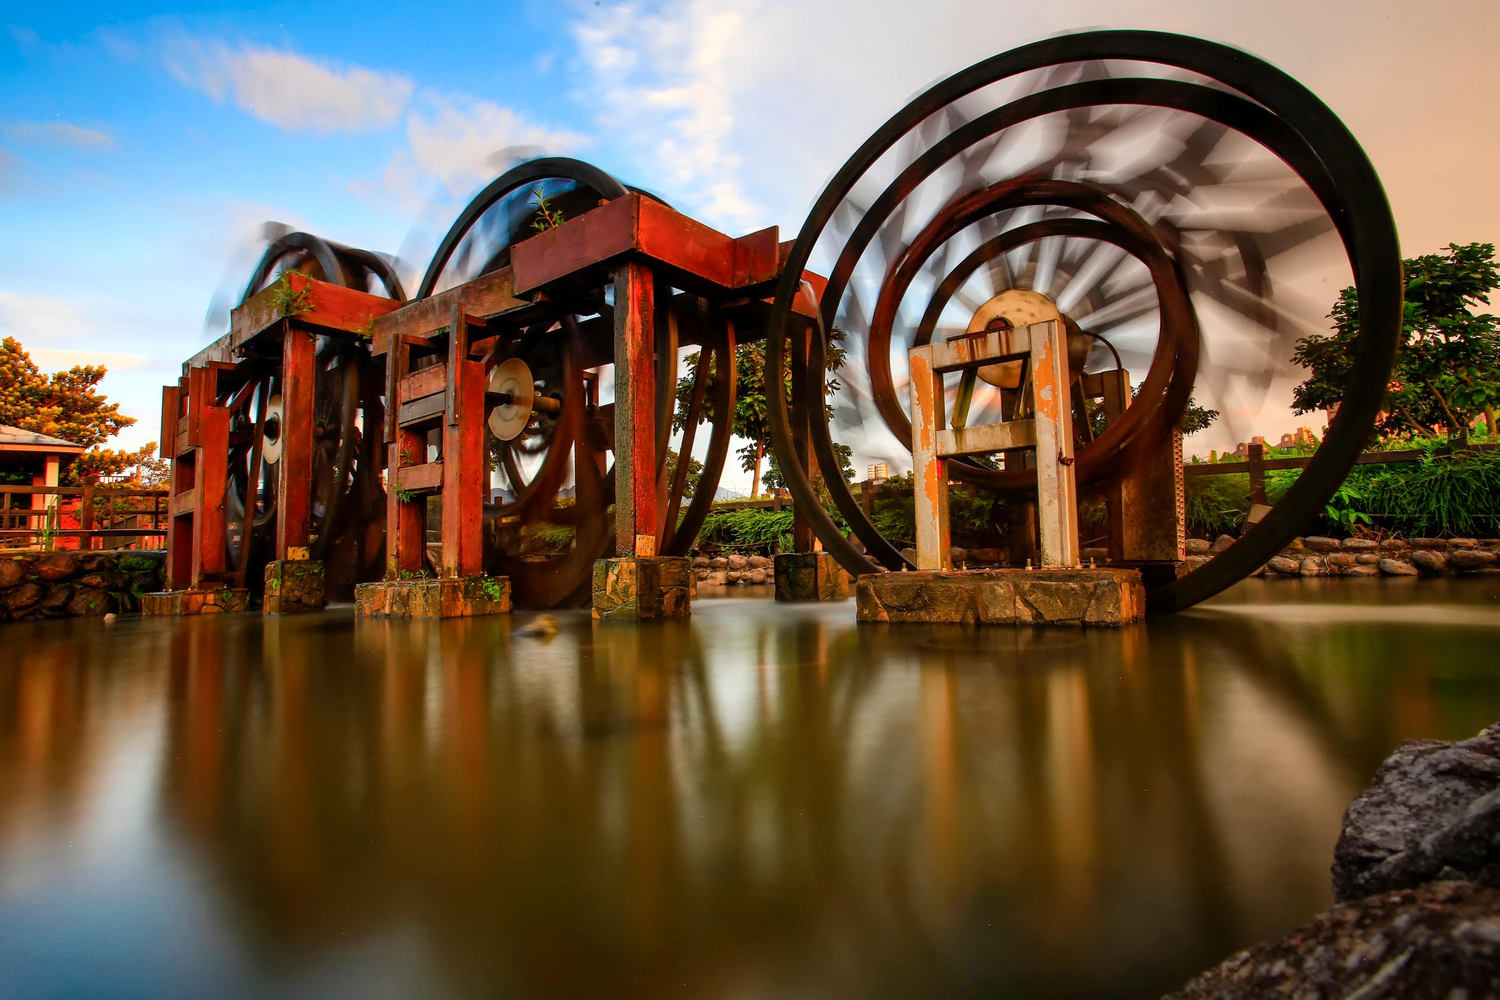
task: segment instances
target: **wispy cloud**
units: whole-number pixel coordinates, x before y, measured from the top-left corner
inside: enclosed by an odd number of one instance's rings
[[[103,150],[115,147],[115,139],[104,131],[63,122],[13,122],[4,125],[3,130],[11,140],[21,143],[64,147],[87,150]]]
[[[543,125],[512,109],[484,100],[448,97],[435,93],[423,94],[423,108],[411,110],[407,118],[407,135],[413,160],[423,170],[439,178],[456,194],[492,171],[490,158],[499,150],[515,147],[531,147],[552,152],[566,152],[577,148],[586,141],[584,136]]]
[[[71,302],[47,297],[26,295],[0,290],[0,336],[13,336],[26,346],[34,362],[44,370],[70,367],[77,364],[103,364],[113,369],[127,371],[146,368],[150,360],[144,354],[49,347],[49,343],[72,340],[99,330],[98,316],[91,310]]]
[[[407,107],[415,86],[406,76],[309,58],[289,51],[243,44],[238,46],[181,37],[169,46],[167,66],[180,81],[203,91],[218,102],[229,98],[245,112],[285,129],[323,134],[375,131],[393,126]]]
[[[451,214],[457,201],[470,195],[478,185],[496,176],[519,158],[573,153],[590,142],[588,136],[544,124],[514,109],[481,99],[424,91],[418,94],[406,118],[406,145],[391,155],[379,178],[352,181],[350,188],[356,195],[392,198],[406,213],[433,212]],[[432,202],[435,187],[439,204]]]
[[[746,194],[739,179],[741,159],[731,146],[737,95],[731,71],[747,25],[741,12],[723,10],[719,4],[694,1],[652,14],[631,3],[593,10],[570,27],[591,90],[584,98],[598,104],[601,129],[641,150],[657,170],[649,182],[680,198],[679,191],[711,222],[733,228],[753,225],[761,211]]]
[[[59,299],[26,295],[0,290],[0,330],[7,336],[14,336],[23,342],[47,339],[83,332],[89,328],[87,312],[75,304]]]

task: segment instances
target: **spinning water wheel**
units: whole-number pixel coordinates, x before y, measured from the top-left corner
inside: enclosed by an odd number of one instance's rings
[[[587,603],[593,564],[614,546],[613,523],[608,514],[614,495],[614,404],[606,399],[614,380],[612,287],[583,283],[549,290],[532,305],[492,320],[487,331],[495,336],[485,356],[489,468],[485,515],[484,571],[510,578],[512,598],[519,606],[544,607]],[[655,343],[656,473],[663,504],[656,546],[660,554],[686,554],[709,509],[728,450],[735,394],[732,326],[715,317],[700,298],[681,293],[659,296]],[[509,265],[512,246],[562,220],[575,217],[632,190],[594,166],[567,158],[547,158],[520,164],[491,183],[463,211],[441,243],[419,287],[419,298]],[[690,477],[685,460],[672,469],[666,461],[677,387],[680,348],[697,345],[704,354],[685,414],[683,455],[691,455],[700,423],[712,428],[702,472]]]
[[[814,398],[830,331],[844,330],[850,364],[839,378],[852,391],[836,402],[834,424],[866,433],[867,448],[911,449],[905,361],[908,348],[1030,319],[1038,308],[1061,312],[1068,332],[1079,486],[1096,488],[1118,480],[1150,451],[1166,447],[1190,400],[1221,411],[1228,432],[1248,439],[1258,418],[1289,399],[1289,361],[1296,338],[1324,330],[1321,315],[1344,284],[1359,288],[1360,333],[1345,399],[1307,468],[1256,526],[1195,571],[1154,588],[1147,597],[1155,612],[1186,608],[1252,572],[1306,525],[1350,468],[1370,432],[1393,356],[1401,318],[1399,254],[1391,215],[1372,166],[1336,117],[1293,79],[1245,53],[1197,39],[1153,32],[1095,32],[1046,40],[991,58],[931,87],[878,130],[828,183],[793,246],[776,296],[770,327],[771,384],[782,378],[787,341],[811,355],[807,393]],[[809,448],[854,538],[846,538],[816,500],[781,395],[768,397],[773,442],[790,488],[826,548],[852,573],[902,568],[899,546],[876,530],[840,477],[828,423],[812,420]],[[997,365],[972,398],[973,422],[1026,407],[1025,366]],[[1035,489],[1035,473],[1007,460],[1004,467],[954,460],[953,475],[1004,497]],[[804,266],[827,269],[829,283],[806,345],[786,320]],[[1082,387],[1087,376],[1123,370],[1137,383],[1125,406],[1103,422]]]
[[[356,582],[378,576],[382,563],[384,526],[383,445],[379,433],[365,433],[365,427],[379,427],[384,412],[381,374],[364,345],[319,335],[315,343],[312,509],[313,539],[309,556],[325,563],[325,585],[330,595],[348,596]],[[226,498],[228,564],[240,583],[259,584],[263,565],[273,556],[284,411],[280,368],[275,359],[250,355],[242,364],[248,377],[232,399],[229,482]],[[389,261],[367,251],[345,247],[300,231],[279,236],[267,247],[241,298],[246,300],[292,270],[329,283],[404,299],[400,282]]]

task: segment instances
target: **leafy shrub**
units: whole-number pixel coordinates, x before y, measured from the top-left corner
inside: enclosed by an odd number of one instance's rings
[[[698,544],[712,543],[722,547],[757,551],[767,554],[779,551],[792,551],[793,512],[789,509],[779,511],[763,508],[743,508],[745,509],[711,510],[705,519],[698,537]]]

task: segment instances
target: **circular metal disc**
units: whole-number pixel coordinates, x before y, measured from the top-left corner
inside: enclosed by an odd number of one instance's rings
[[[262,459],[265,464],[275,465],[281,457],[283,445],[281,432],[284,419],[284,406],[282,397],[279,393],[271,396],[267,402],[264,424],[264,439],[262,447]]]
[[[974,333],[984,330],[995,319],[1005,319],[1015,328],[1050,320],[1062,322],[1063,318],[1057,308],[1047,296],[1033,290],[1013,288],[1003,291],[989,299],[976,310],[967,327],[967,332]],[[1016,389],[1020,387],[1024,365],[1023,361],[1011,361],[983,367],[977,373],[980,379],[992,385],[1007,389]]]
[[[490,375],[487,390],[492,393],[504,393],[509,395],[509,401],[495,406],[489,412],[487,423],[490,432],[500,441],[511,441],[521,436],[530,420],[535,400],[535,386],[531,371],[523,360],[513,357],[501,362]]]

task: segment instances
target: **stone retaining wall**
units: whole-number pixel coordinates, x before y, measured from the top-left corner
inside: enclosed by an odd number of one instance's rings
[[[1441,576],[1500,573],[1500,539],[1448,538],[1374,539],[1309,536],[1297,539],[1253,575],[1271,577],[1335,576],[1340,577],[1417,576]],[[728,554],[711,557],[700,555],[693,560],[694,572],[699,584],[710,586],[775,583],[772,559],[757,555]],[[965,549],[954,547],[951,554],[955,568],[986,569],[1004,566],[1005,553],[998,549]],[[1195,538],[1187,540],[1187,568],[1196,569],[1235,540],[1226,534],[1213,541]],[[1106,549],[1086,549],[1081,554],[1086,567],[1092,559],[1102,566],[1108,561]],[[906,549],[903,553],[915,561],[915,550]]]
[[[76,616],[92,616],[140,610],[142,594],[163,589],[165,553],[158,551],[110,550],[106,551],[75,551],[0,553],[0,622]]]
[[[693,558],[693,572],[698,583],[708,586],[743,585],[774,585],[774,562],[768,556],[733,553],[711,557],[701,555]]]
[[[1297,539],[1256,573],[1270,578],[1325,576],[1348,577],[1407,576],[1434,576],[1500,573],[1500,539],[1428,538],[1374,540],[1361,538],[1337,539],[1327,537],[1310,536]],[[1211,543],[1203,539],[1188,539],[1188,567],[1196,568],[1233,541],[1228,535]]]

